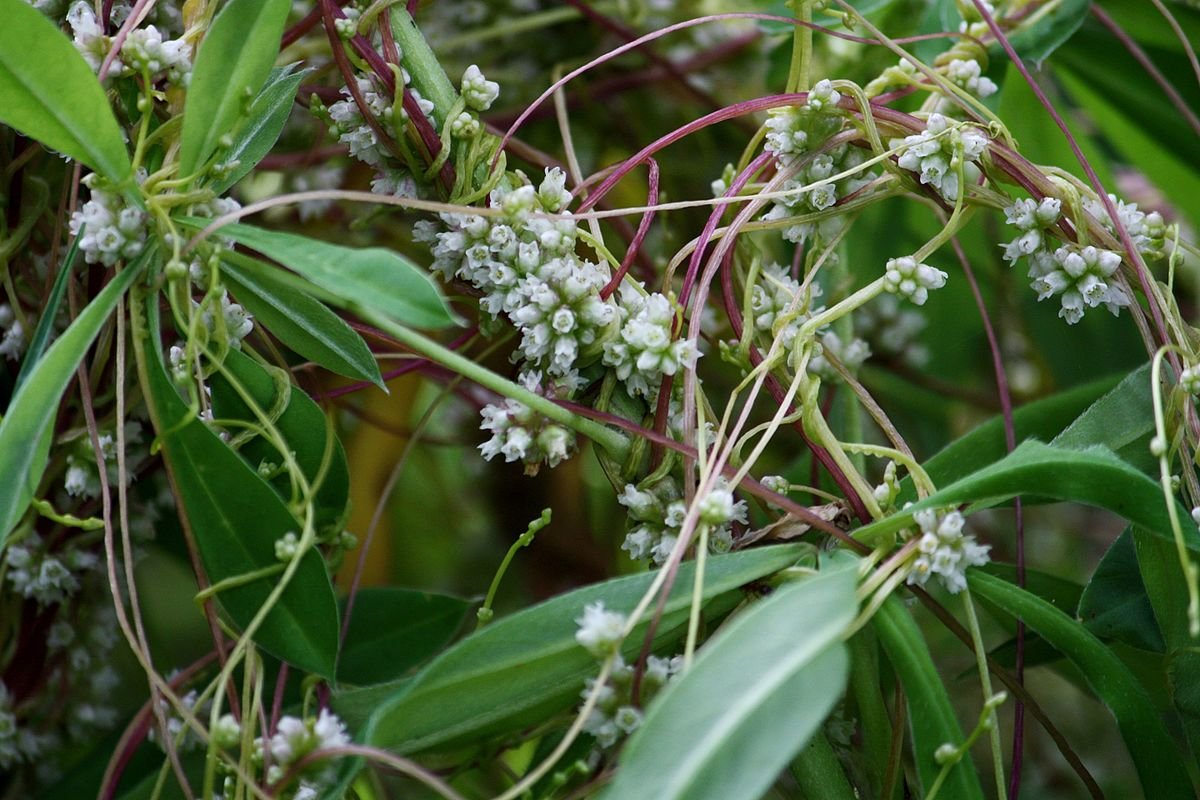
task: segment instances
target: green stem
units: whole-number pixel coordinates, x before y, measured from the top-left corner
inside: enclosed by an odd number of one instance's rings
[[[580,416],[546,398],[502,377],[458,353],[443,346],[371,309],[359,308],[355,311],[362,319],[376,326],[412,350],[470,380],[505,397],[516,400],[546,417],[567,427],[597,444],[615,461],[624,461],[630,444],[625,436],[597,422]]]
[[[477,623],[476,630],[480,629],[493,618],[492,605],[496,593],[504,575],[518,550],[529,545],[536,534],[550,524],[552,516],[552,508],[545,508],[538,519],[531,522],[526,530],[508,550],[493,578],[482,607],[477,612]]]
[[[402,53],[402,61],[410,76],[413,87],[434,104],[433,114],[436,128],[440,130],[459,95],[409,13],[403,7],[393,7],[390,13],[392,33]]]

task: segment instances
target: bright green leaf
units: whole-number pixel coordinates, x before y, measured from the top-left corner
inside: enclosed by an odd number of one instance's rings
[[[277,279],[278,270],[259,261],[234,253],[226,253],[221,277],[242,305],[274,336],[296,353],[335,373],[358,380],[367,380],[381,387],[383,383],[378,364],[360,335],[321,302]]]
[[[576,642],[577,620],[587,604],[602,600],[608,609],[629,613],[654,579],[654,573],[643,573],[581,588],[492,623],[450,648],[425,667],[406,689],[382,705],[359,736],[369,743],[402,753],[440,748],[514,730],[563,710],[578,702],[585,680],[599,671],[597,661]],[[805,550],[800,546],[787,545],[749,550],[708,559],[703,597],[727,611],[738,597],[735,588],[792,565]],[[684,628],[692,595],[694,563],[681,565],[656,635],[656,642],[671,641]],[[640,648],[647,623],[644,619],[625,642],[625,656],[634,657]]]
[[[0,425],[0,548],[30,505],[46,466],[50,443],[50,430],[62,397],[78,365],[125,292],[139,275],[145,258],[119,272],[50,347],[14,395]]]
[[[816,577],[786,585],[742,613],[702,649],[689,671],[666,687],[647,709],[645,719],[626,744],[615,780],[600,797],[624,800],[701,800],[717,797],[727,800],[758,800],[772,784],[780,771],[802,749],[843,694],[850,664],[842,636],[857,611],[854,564],[844,564],[822,572]]]
[[[1095,402],[1050,442],[1051,446],[1073,449],[1082,449],[1097,445],[1101,445],[1115,451],[1144,438],[1153,428],[1153,410],[1151,394],[1150,365],[1146,364],[1130,373],[1113,388]]]
[[[220,228],[220,235],[228,237],[267,256],[303,276],[351,311],[361,308],[376,310],[403,325],[419,328],[444,328],[458,323],[437,285],[428,274],[395,252],[380,248],[349,248],[293,234],[266,230],[239,224],[233,224]]]
[[[854,535],[864,542],[893,533],[911,524],[912,514],[925,508],[938,508],[968,503],[997,504],[1019,496],[1079,502],[1106,509],[1169,540],[1174,538],[1161,487],[1157,482],[1115,456],[1111,451],[1098,447],[1081,450],[1066,450],[1030,440],[999,461],[945,487],[929,497],[891,516],[860,528]],[[1177,510],[1185,537],[1191,549],[1200,552],[1200,535],[1188,512],[1177,502]]]
[[[131,174],[131,164],[119,126],[97,77],[68,38],[40,12],[23,0],[0,0],[0,116],[0,122],[19,130],[25,135],[75,159],[115,182],[125,181]]]
[[[291,71],[291,67],[272,69],[266,83],[250,107],[242,124],[235,131],[233,143],[223,155],[222,160],[227,163],[237,162],[237,166],[221,179],[212,181],[208,187],[218,194],[222,194],[244,177],[267,155],[275,144],[291,112],[300,83],[310,70]]]
[[[158,337],[148,336],[141,340],[152,417],[181,501],[181,511],[190,526],[210,584],[281,564],[274,555],[274,541],[301,527],[272,488],[183,403],[164,369]],[[316,550],[310,550],[301,560],[289,583],[253,638],[268,652],[302,669],[333,679],[338,638],[337,606],[323,559]],[[217,598],[237,625],[247,627],[266,601],[282,573],[276,573],[221,592]],[[151,313],[150,328],[156,330],[156,314]]]
[[[883,604],[872,619],[871,624],[902,686],[909,705],[909,720],[914,758],[921,786],[916,796],[922,796],[930,788],[943,768],[935,761],[934,752],[943,744],[961,745],[965,740],[942,680],[933,662],[922,633],[900,599],[892,595]],[[941,790],[941,796],[958,800],[983,800],[983,792],[971,758],[965,758],[951,769]]]
[[[1063,0],[1047,7],[1047,13],[1030,15],[1027,20],[1008,33],[1010,43],[1024,62],[1032,62],[1031,66],[1038,68],[1048,56],[1068,41],[1079,29],[1088,15],[1092,0]],[[992,57],[1003,58],[1003,52],[998,43],[992,46]]]
[[[221,139],[233,130],[240,118],[249,116],[247,106],[266,81],[276,57],[290,4],[289,0],[230,0],[216,16],[201,42],[195,60],[184,110],[179,161],[179,174],[184,177],[193,176],[217,148]]]
[[[38,363],[49,344],[54,332],[55,322],[59,313],[69,277],[74,268],[79,248],[79,243],[83,233],[82,228],[79,233],[73,240],[66,257],[59,269],[49,295],[39,317],[37,325],[21,364],[15,386],[20,386]]]
[[[1096,694],[1112,711],[1138,773],[1146,797],[1181,798],[1194,796],[1194,790],[1177,748],[1163,726],[1152,701],[1142,686],[1118,657],[1079,623],[1048,603],[996,577],[976,570],[968,573],[971,590],[1019,618],[1072,661],[1083,673]]]
[[[350,621],[339,658],[338,675],[341,681],[353,684],[377,684],[398,679],[412,668],[434,655],[450,642],[462,625],[472,604],[464,599],[401,588],[379,588],[361,589],[355,597]]]

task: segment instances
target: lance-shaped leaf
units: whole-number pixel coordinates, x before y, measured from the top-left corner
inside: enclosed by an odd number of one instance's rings
[[[240,117],[249,116],[247,107],[266,81],[275,60],[290,4],[289,0],[230,0],[216,16],[200,44],[189,84],[181,134],[179,174],[186,177],[194,174],[217,148],[222,138],[233,130]]]
[[[151,413],[186,517],[211,584],[280,565],[275,555],[275,542],[289,532],[299,532],[301,527],[272,487],[193,413],[180,397],[166,374],[156,336],[146,336],[141,341]],[[305,553],[284,590],[254,635],[255,641],[272,654],[300,668],[333,679],[338,633],[337,607],[329,577],[320,554],[315,549]],[[247,627],[262,608],[283,573],[275,572],[219,592],[218,600],[238,627]],[[157,319],[151,314],[150,329],[156,331]]]
[[[891,534],[911,524],[912,513],[927,508],[936,508],[976,502],[994,505],[1022,495],[1078,502],[1106,509],[1168,540],[1174,540],[1165,500],[1159,484],[1102,447],[1074,450],[1053,447],[1037,441],[1027,441],[1003,459],[949,485],[923,500],[891,516],[858,529],[854,535],[864,542]],[[1177,501],[1173,501],[1189,548],[1200,552],[1200,534],[1190,515]]]
[[[276,268],[237,253],[226,253],[222,269],[222,279],[233,292],[238,301],[273,335],[298,354],[337,374],[383,386],[378,364],[360,335],[320,301],[278,279]]]
[[[300,83],[310,70],[293,71],[290,67],[272,69],[265,84],[246,113],[244,121],[234,132],[232,144],[223,155],[223,162],[235,165],[224,176],[210,183],[208,187],[218,194],[222,194],[244,177],[268,154],[278,139],[292,109]]]
[[[340,680],[355,684],[378,684],[398,679],[411,669],[431,657],[448,644],[461,627],[472,604],[465,599],[395,587],[379,587],[360,590],[355,597],[350,621],[339,657],[338,674]]]
[[[144,259],[120,272],[88,305],[46,352],[15,393],[0,425],[0,549],[9,534],[28,508],[46,467],[51,439],[51,427],[62,397],[78,365],[125,292],[139,275]]]
[[[944,744],[961,745],[965,740],[943,682],[933,662],[923,635],[901,600],[893,596],[887,599],[872,618],[871,624],[903,688],[910,710],[908,715],[914,759],[920,784],[917,796],[921,796],[932,787],[942,769],[935,759],[935,751]],[[968,756],[951,768],[942,787],[942,796],[972,800],[983,800],[984,796],[972,761]]]
[[[117,122],[99,80],[69,39],[41,13],[22,0],[0,0],[0,122],[21,131],[25,135],[75,159],[115,182],[121,182],[131,175],[131,163]]]
[[[1120,659],[1080,623],[1034,595],[991,575],[975,570],[968,574],[971,590],[1017,617],[1074,663],[1083,674],[1096,694],[1111,709],[1137,771],[1146,797],[1193,797],[1194,789],[1177,747],[1165,729],[1147,692]]]
[[[629,613],[654,580],[653,572],[615,579],[579,589],[490,624],[438,656],[392,699],[382,705],[359,736],[368,743],[402,753],[446,747],[512,731],[555,714],[578,702],[585,680],[599,671],[597,662],[575,639],[578,619],[587,605],[601,600],[608,609]],[[783,544],[708,559],[703,595],[710,611],[728,610],[740,595],[734,589],[794,564],[805,548]],[[657,643],[674,639],[686,624],[694,580],[694,563],[681,565],[656,634]],[[648,621],[643,620],[624,644],[625,656],[634,657],[639,651]]]
[[[802,581],[785,585],[738,616],[700,651],[692,667],[664,689],[648,708],[644,721],[624,746],[615,780],[600,797],[609,800],[703,800],[717,797],[727,800],[758,800],[819,727],[844,691],[850,663],[842,637],[857,610],[854,564],[840,564]]]

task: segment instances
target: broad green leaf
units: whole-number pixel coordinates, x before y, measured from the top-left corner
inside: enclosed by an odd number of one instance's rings
[[[1018,444],[1030,438],[1046,440],[1052,439],[1117,383],[1117,377],[1112,377],[1089,383],[1027,404],[1016,409],[1013,416],[1015,436]],[[936,484],[947,484],[971,474],[1007,455],[1003,418],[997,415],[954,441],[926,461],[923,466]],[[905,479],[906,498],[915,499],[910,480]]]
[[[1189,631],[1187,590],[1175,545],[1135,526],[1132,530],[1139,570],[1160,631],[1165,642],[1167,657],[1167,680],[1171,697],[1194,759],[1200,762],[1200,653]]]
[[[120,271],[89,304],[53,344],[14,394],[0,425],[0,550],[11,532],[29,507],[46,467],[51,439],[51,428],[61,400],[78,365],[126,291],[138,277],[146,257]]]
[[[281,372],[273,377],[263,366],[239,351],[229,351],[222,367],[229,372],[217,371],[210,380],[214,413],[218,421],[234,419],[258,425],[256,417],[235,386],[235,382],[250,396],[261,412],[276,410],[273,421],[289,449],[294,455],[302,473],[315,488],[315,527],[320,531],[336,527],[339,533],[347,518],[349,498],[349,473],[345,454],[339,440],[326,435],[328,423],[323,412],[302,390],[288,383],[288,376]],[[283,465],[283,455],[271,441],[261,436],[253,436],[239,446],[238,451],[255,471],[263,464]],[[268,479],[285,503],[293,503],[293,484],[285,472]],[[328,463],[322,475],[322,466],[327,459]],[[243,431],[234,428],[235,437]]]
[[[1113,543],[1098,565],[1080,599],[1077,616],[1091,633],[1102,639],[1114,639],[1144,650],[1162,653],[1166,648],[1139,569],[1132,532],[1127,528]]]
[[[629,613],[654,580],[654,573],[643,573],[581,588],[492,623],[450,648],[425,667],[405,690],[381,706],[359,736],[368,743],[402,753],[441,748],[515,730],[559,712],[578,702],[585,680],[599,670],[596,660],[576,642],[577,620],[587,604],[602,601],[608,609]],[[745,551],[708,559],[703,592],[712,607],[728,610],[738,598],[737,587],[794,564],[805,550],[798,546],[786,545]],[[656,642],[671,641],[685,627],[694,579],[694,563],[682,564],[656,634]],[[636,657],[648,624],[644,619],[625,642],[625,656]]]
[[[119,126],[97,77],[68,38],[40,12],[23,0],[0,0],[0,116],[0,121],[47,146],[81,162],[107,178],[119,183],[131,176],[131,164]]]
[[[442,328],[457,324],[458,320],[450,310],[437,285],[427,273],[395,252],[380,248],[349,248],[293,234],[266,230],[234,223],[221,228],[220,233],[278,262],[306,278],[351,311],[360,308],[373,309],[404,325],[419,328]]]
[[[946,743],[961,745],[965,739],[940,676],[933,662],[922,633],[900,599],[892,595],[883,604],[872,619],[871,624],[903,688],[910,710],[908,715],[915,764],[921,786],[915,796],[923,796],[932,786],[942,768],[933,757],[937,748]],[[983,800],[983,793],[971,758],[965,758],[951,769],[941,790],[941,796],[958,800]]]
[[[1021,24],[1007,34],[1011,44],[1023,61],[1032,62],[1031,66],[1040,69],[1041,63],[1052,53],[1067,42],[1079,29],[1088,15],[1092,0],[1064,0],[1048,7],[1048,13],[1031,15]],[[992,58],[1004,58],[1004,52],[998,43],[991,47]]]
[[[224,163],[238,162],[222,179],[212,181],[208,186],[220,196],[252,170],[270,151],[275,144],[291,112],[299,85],[309,70],[292,71],[291,66],[272,69],[265,84],[251,105],[242,124],[235,131],[232,145],[221,155]]]
[[[242,305],[273,335],[298,354],[337,374],[383,386],[378,364],[360,335],[320,301],[278,280],[275,268],[236,253],[226,253],[221,277]]]
[[[339,657],[338,680],[353,684],[377,684],[396,679],[435,654],[451,641],[462,625],[472,604],[464,599],[407,589],[390,587],[361,589],[356,595],[349,624]]]
[[[221,139],[233,130],[240,118],[247,115],[248,100],[257,94],[268,77],[279,50],[279,45],[290,4],[289,0],[230,0],[214,18],[199,46],[187,94],[182,127],[178,173],[183,177],[193,176],[217,148]]]
[[[911,524],[912,514],[925,508],[937,508],[970,503],[993,505],[1021,496],[1078,502],[1106,509],[1169,540],[1174,538],[1160,484],[1103,448],[1095,447],[1083,450],[1067,450],[1031,440],[1022,444],[1007,457],[945,487],[929,497],[889,517],[858,529],[854,535],[864,542],[893,533]],[[1178,514],[1189,548],[1200,553],[1200,535],[1188,512],[1176,501]]]
[[[145,336],[140,343],[147,374],[146,391],[153,420],[186,517],[211,584],[280,564],[274,553],[274,542],[289,532],[299,532],[300,526],[271,486],[198,418],[182,400],[166,374],[156,336]],[[323,559],[316,550],[310,550],[301,560],[293,576],[253,638],[270,653],[302,669],[333,679],[339,629],[336,602]],[[239,627],[247,627],[266,601],[283,573],[276,573],[220,592],[218,600]],[[151,313],[150,330],[156,330],[157,314]]]
[[[1180,759],[1180,753],[1164,728],[1151,699],[1142,686],[1118,657],[1078,622],[1039,598],[991,575],[975,570],[968,573],[971,590],[1020,618],[1030,627],[1061,652],[1081,670],[1096,694],[1112,711],[1138,773],[1146,797],[1193,797],[1194,793],[1190,778]]]
[[[1150,365],[1146,364],[1130,373],[1049,442],[1051,446],[1072,449],[1082,449],[1096,445],[1101,445],[1115,451],[1142,439],[1153,429],[1153,410],[1151,394]]]
[[[35,330],[21,364],[16,383],[19,387],[40,360],[50,342],[70,274],[74,267],[83,231],[82,227],[73,241],[65,259],[60,266],[50,293],[42,310]]]
[[[806,744],[844,692],[850,663],[842,637],[857,611],[855,565],[845,564],[821,572],[818,576],[784,586],[739,615],[701,650],[691,668],[662,691],[649,706],[644,720],[625,745],[615,779],[600,797],[622,800],[700,800],[717,797],[727,800],[758,800],[781,771]]]

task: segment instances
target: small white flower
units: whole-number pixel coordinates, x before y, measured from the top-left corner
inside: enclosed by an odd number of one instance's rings
[[[917,305],[923,305],[928,297],[929,290],[940,288],[946,284],[947,273],[922,263],[918,263],[911,255],[898,258],[890,259],[885,266],[884,289],[889,292],[905,298]]]
[[[275,540],[274,547],[275,556],[278,561],[285,562],[290,562],[296,556],[299,551],[299,541],[295,532],[287,532],[285,535]]]
[[[577,642],[597,658],[605,658],[616,653],[622,640],[626,619],[624,614],[606,610],[602,601],[586,605],[582,616],[576,620],[579,627],[575,637]]]
[[[467,68],[463,75],[461,83],[461,94],[467,106],[473,110],[482,112],[488,110],[499,95],[499,83],[487,80],[476,64]]]
[[[990,546],[978,544],[973,535],[963,533],[965,520],[962,514],[956,510],[940,513],[932,509],[926,509],[912,514],[920,530],[916,557],[913,561],[907,581],[911,584],[924,586],[931,575],[936,575],[950,593],[958,593],[967,587],[965,572],[969,566],[980,566],[988,562]]]

